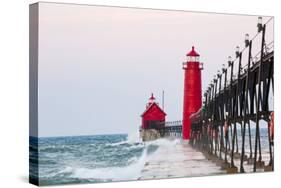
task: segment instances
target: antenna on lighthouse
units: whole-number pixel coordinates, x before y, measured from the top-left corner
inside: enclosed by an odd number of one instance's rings
[[[162,92],[162,109],[164,112],[164,89]]]

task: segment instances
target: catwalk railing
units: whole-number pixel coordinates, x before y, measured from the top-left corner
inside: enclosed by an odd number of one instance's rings
[[[220,163],[224,169],[231,173],[239,171],[246,172],[245,165],[252,166],[251,171],[255,172],[262,168],[266,171],[272,171],[274,166],[274,143],[273,100],[274,82],[273,71],[274,61],[273,38],[271,43],[265,43],[270,38],[266,36],[266,26],[274,21],[270,19],[266,24],[258,23],[258,33],[250,40],[248,35],[246,35],[245,43],[245,47],[241,52],[237,47],[236,54],[236,59],[233,61],[229,58],[227,67],[223,65],[222,72],[219,71],[204,94],[204,98],[203,107],[196,113],[191,116],[191,137],[190,144],[194,147],[199,148],[209,156],[213,156],[216,161]],[[259,49],[257,55],[253,56],[254,49]],[[261,127],[265,127],[266,132],[261,132]],[[257,37],[261,37],[260,41],[255,41]],[[237,74],[232,73],[237,70]]]
[[[159,129],[159,130],[161,137],[171,136],[176,137],[182,137],[182,121],[172,121],[168,122],[164,122],[161,124],[163,124],[162,128]]]
[[[153,129],[157,130],[160,134],[161,137],[176,137],[181,138],[182,136],[182,121],[180,120],[177,121],[161,122],[154,123],[153,126],[150,126],[144,129]],[[140,126],[139,129],[140,131],[142,128],[142,126]]]

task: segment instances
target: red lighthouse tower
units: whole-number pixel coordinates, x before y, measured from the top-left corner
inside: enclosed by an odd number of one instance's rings
[[[188,54],[186,54],[187,58],[187,62],[183,62],[183,68],[185,73],[184,82],[184,90],[183,111],[183,127],[182,131],[183,139],[188,140],[190,139],[190,127],[191,125],[190,120],[190,116],[191,114],[196,112],[200,109],[202,105],[201,92],[201,71],[203,68],[202,63],[199,63],[199,57],[200,55],[194,50],[193,46],[192,49]]]

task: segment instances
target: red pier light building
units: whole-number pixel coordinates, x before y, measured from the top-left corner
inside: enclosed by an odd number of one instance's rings
[[[141,116],[142,118],[142,123],[141,128],[144,129],[157,129],[160,122],[165,122],[165,118],[166,114],[159,106],[155,101],[155,98],[152,92],[150,99],[149,97],[149,101],[146,106],[146,109]]]
[[[187,58],[187,61],[183,63],[184,74],[184,89],[183,110],[183,119],[182,136],[184,140],[189,140],[190,138],[190,130],[191,128],[190,115],[196,112],[201,108],[202,104],[202,100],[201,95],[202,95],[201,84],[201,71],[203,68],[203,64],[199,62],[199,56],[200,56],[195,50],[193,46],[192,49],[189,53],[186,54]]]

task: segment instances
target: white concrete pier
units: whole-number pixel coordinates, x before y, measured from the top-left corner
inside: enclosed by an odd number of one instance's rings
[[[227,172],[221,169],[221,167],[216,165],[213,161],[208,161],[205,157],[201,152],[194,149],[188,144],[181,143],[177,143],[177,144],[159,148],[152,154],[148,156],[145,165],[144,169],[142,171],[140,179],[156,179],[165,178],[186,177],[190,177],[211,175],[224,174]]]

